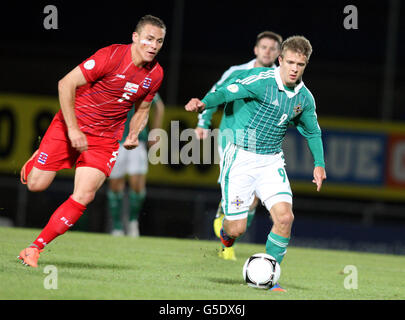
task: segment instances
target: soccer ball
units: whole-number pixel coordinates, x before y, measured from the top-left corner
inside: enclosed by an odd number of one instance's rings
[[[281,271],[279,263],[277,262],[275,258],[265,253],[257,253],[248,258],[245,263],[243,267],[243,276],[246,283],[250,286],[256,288],[264,289],[268,289],[272,287],[276,284],[280,277]]]

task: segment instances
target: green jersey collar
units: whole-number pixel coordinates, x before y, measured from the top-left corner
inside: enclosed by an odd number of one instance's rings
[[[301,80],[299,84],[295,86],[294,91],[286,90],[283,83],[281,79],[280,72],[280,67],[276,67],[278,68],[275,68],[275,73],[274,71],[276,81],[278,86],[279,90],[284,91],[288,97],[289,98],[291,98],[295,96],[300,90],[304,85],[303,81]]]

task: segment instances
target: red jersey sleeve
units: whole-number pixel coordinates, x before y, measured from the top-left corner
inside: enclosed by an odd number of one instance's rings
[[[94,54],[90,57],[82,62],[79,66],[84,76],[89,83],[96,81],[105,75],[107,71],[107,65],[110,59],[111,51],[111,47],[106,47],[99,50]]]

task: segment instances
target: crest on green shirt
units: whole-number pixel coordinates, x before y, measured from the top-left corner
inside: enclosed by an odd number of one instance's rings
[[[293,110],[296,115],[297,115],[302,112],[302,107],[300,103],[298,105],[294,106]]]

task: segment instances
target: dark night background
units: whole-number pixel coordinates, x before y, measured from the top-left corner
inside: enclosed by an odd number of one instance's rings
[[[387,33],[389,26],[389,6],[396,1],[262,1],[171,1],[162,1],[103,2],[95,1],[40,1],[10,4],[2,4],[0,23],[0,92],[40,94],[56,96],[58,80],[101,47],[116,43],[130,43],[132,33],[139,18],[147,13],[158,16],[166,23],[167,29],[165,44],[157,57],[165,72],[165,79],[159,92],[168,107],[185,105],[191,97],[202,97],[230,66],[247,62],[254,58],[253,49],[256,35],[265,30],[272,30],[282,35],[284,39],[293,35],[303,35],[309,39],[313,47],[313,54],[304,75],[304,82],[315,96],[318,116],[331,116],[382,121],[405,121],[405,22],[401,17],[405,16],[405,4],[399,0],[397,33]],[[145,209],[148,213],[141,222],[141,230],[144,234],[192,237],[205,237],[218,201],[219,191],[199,190],[214,198],[208,207],[200,208],[206,218],[184,219],[175,215],[182,210],[191,212],[196,204],[189,202],[177,202],[172,199],[146,202]],[[375,229],[364,229],[373,227],[362,214],[368,206],[368,202],[340,202],[341,206],[334,206],[339,213],[333,212],[335,199],[325,199],[326,203],[321,207],[330,207],[330,223],[338,214],[350,228],[343,228],[336,222],[334,231],[325,231],[330,236],[336,230],[336,237],[345,238],[344,231],[356,234],[366,233],[365,238],[372,241],[375,234],[383,231]],[[392,83],[389,87],[393,109],[386,110],[383,97],[388,44],[391,46]],[[43,25],[44,15],[43,10],[50,3],[58,8],[58,30],[46,30]],[[347,15],[343,11],[346,5],[355,5],[358,10],[358,30],[345,30],[343,23]],[[63,201],[66,195],[57,196],[50,191],[47,195],[28,195],[29,201],[39,206],[38,201]],[[311,198],[297,196],[296,200],[302,216],[311,211]],[[90,213],[89,230],[98,231],[106,227]],[[27,216],[27,226],[42,227],[47,219],[37,220],[31,216]],[[317,225],[318,220],[310,220],[300,230],[310,227],[325,230],[323,225]],[[161,214],[159,205],[172,209],[173,216],[168,215],[152,218]],[[106,200],[98,198],[92,208],[101,208]],[[385,233],[392,235],[392,243],[399,239],[398,234],[389,229]],[[357,205],[359,216],[343,212],[342,208],[353,211]],[[405,210],[402,204],[402,218],[393,222],[399,225],[405,220]],[[160,192],[160,186],[152,186],[149,195]],[[201,231],[195,227],[202,224],[206,230]],[[394,34],[393,42],[388,42],[389,36]],[[261,214],[264,218],[267,214],[261,209]],[[297,219],[296,226],[304,220]],[[309,219],[317,218],[314,213]],[[260,229],[258,221],[256,230]]]
[[[131,34],[140,16],[150,13],[162,18],[167,26],[167,34],[164,46],[158,58],[165,71],[165,81],[161,89],[162,97],[171,104],[184,105],[190,97],[201,97],[229,66],[246,62],[253,58],[254,37],[263,30],[272,30],[281,34],[284,38],[296,34],[302,34],[310,40],[314,50],[303,80],[315,95],[319,114],[381,119],[382,113],[381,105],[383,74],[386,54],[389,1],[335,1],[326,2],[310,1],[251,1],[247,4],[233,1],[183,1],[183,17],[173,18],[176,1],[140,2],[98,2],[94,1],[74,2],[49,2],[37,1],[25,4],[3,5],[1,12],[1,71],[0,86],[3,91],[22,92],[33,93],[56,94],[57,80],[101,47],[116,43],[130,43]],[[403,110],[405,83],[404,74],[405,34],[404,20],[399,20],[397,40],[395,38],[396,52],[394,103],[395,107],[391,119],[405,119]],[[45,16],[42,9],[48,4],[54,4],[58,10],[58,30],[45,30],[42,23]],[[346,30],[342,23],[346,16],[343,12],[345,5],[355,5],[358,10],[358,29]],[[172,62],[178,59],[179,63],[178,90],[169,97],[172,87],[169,83],[176,67]],[[171,57],[175,42],[180,40],[180,50]],[[405,12],[405,6],[401,5],[400,18]],[[180,32],[175,32],[176,22],[180,25]]]

